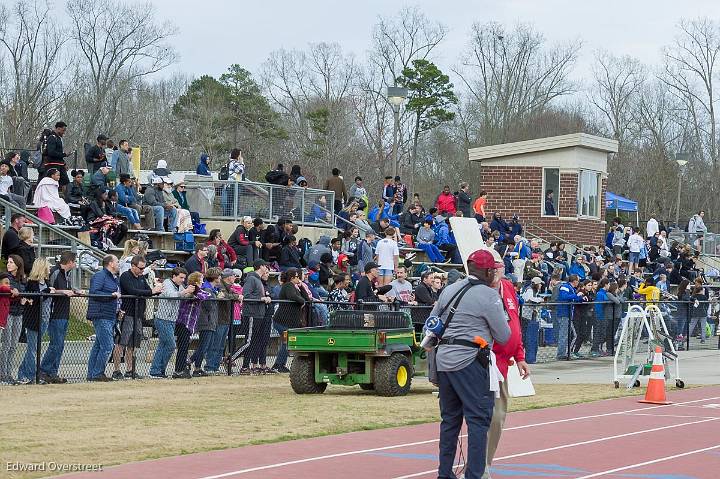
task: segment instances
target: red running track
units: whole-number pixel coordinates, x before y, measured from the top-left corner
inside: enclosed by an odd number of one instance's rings
[[[625,398],[561,407],[513,413],[509,415],[495,462],[491,470],[493,478],[527,479],[538,478],[588,479],[597,477],[659,479],[718,479],[720,473],[720,386],[669,392],[669,397],[676,404],[665,406],[640,405],[635,398]],[[372,478],[403,479],[436,477],[438,424],[423,425],[346,434],[168,458],[106,468],[103,472],[78,474],[64,477],[80,478],[237,479],[276,478],[281,479]]]

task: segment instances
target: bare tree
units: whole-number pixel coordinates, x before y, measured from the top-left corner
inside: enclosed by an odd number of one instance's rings
[[[463,56],[462,67],[456,70],[480,112],[483,144],[504,143],[511,125],[532,113],[544,109],[557,99],[574,91],[575,87],[568,77],[577,57],[580,46],[580,41],[571,44],[546,47],[544,37],[527,25],[519,25],[509,32],[499,23],[473,24],[469,47]]]
[[[77,45],[82,58],[82,68],[89,76],[89,101],[83,128],[84,138],[90,138],[101,127],[111,134],[119,125],[115,125],[122,98],[127,96],[137,80],[159,72],[176,61],[175,49],[167,43],[176,30],[169,22],[158,24],[155,17],[155,10],[151,3],[128,4],[115,0],[68,0],[67,7],[73,29],[73,39]]]
[[[433,52],[444,39],[447,33],[446,27],[440,23],[430,20],[418,7],[405,7],[396,16],[384,18],[380,17],[372,32],[372,47],[368,59],[368,64],[359,86],[364,101],[358,103],[366,106],[363,111],[358,111],[359,118],[363,123],[363,131],[367,142],[373,145],[379,162],[384,163],[388,161],[391,155],[393,140],[393,111],[388,102],[386,91],[386,86],[395,86],[404,69],[410,66],[414,60],[431,58]],[[410,165],[416,160],[409,152],[410,141],[418,136],[416,132],[418,125],[413,114],[403,110],[400,119],[399,155],[400,168],[403,164]]]
[[[30,147],[43,126],[47,124],[57,107],[60,96],[57,79],[60,75],[60,66],[61,50],[64,40],[57,25],[52,22],[51,7],[49,3],[40,0],[31,2],[20,0],[10,7],[0,5],[0,45],[7,55],[8,60],[8,82],[3,119],[6,129],[5,142],[17,147]]]
[[[614,138],[623,143],[633,123],[633,105],[637,100],[646,76],[645,69],[637,60],[627,56],[617,57],[607,52],[602,51],[595,53],[595,62],[593,68],[594,84],[589,97],[590,101],[604,116],[609,126],[609,130]]]
[[[720,50],[720,24],[706,17],[694,20],[682,20],[678,27],[680,32],[673,45],[665,49],[665,61],[664,72],[659,77],[669,89],[682,103],[684,111],[685,128],[689,135],[691,145],[685,144],[684,148],[692,153],[694,163],[689,166],[691,170],[702,169],[702,163],[709,165],[709,170],[703,178],[717,178],[719,171],[718,120],[716,110],[717,101],[716,86],[718,74],[717,63]],[[715,181],[710,181],[705,184],[709,194],[703,196],[710,199],[712,208],[716,210],[720,203],[717,197],[717,186]]]
[[[288,145],[295,159],[303,157],[310,171],[328,170],[347,157],[356,138],[357,132],[352,111],[352,98],[356,69],[353,58],[343,53],[339,45],[327,43],[309,44],[307,51],[292,51],[282,50],[273,52],[263,66],[263,84],[274,105],[281,111],[290,134]]]

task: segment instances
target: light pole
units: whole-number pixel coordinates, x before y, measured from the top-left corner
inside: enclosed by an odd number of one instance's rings
[[[676,227],[680,228],[679,217],[680,210],[681,188],[681,183],[683,167],[688,163],[687,159],[688,155],[684,152],[680,152],[675,155],[676,161],[679,167],[678,180],[677,198],[676,213]]]
[[[387,87],[387,94],[388,100],[393,107],[394,115],[394,125],[393,158],[393,177],[398,176],[398,151],[399,147],[398,143],[400,106],[404,101],[407,96],[408,88],[400,87]]]

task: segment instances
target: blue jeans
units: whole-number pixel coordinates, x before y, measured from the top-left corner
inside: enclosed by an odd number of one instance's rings
[[[64,345],[68,324],[68,319],[51,319],[49,322],[48,331],[50,339],[49,345],[42,359],[40,368],[42,373],[52,377],[57,376],[59,369],[62,356],[64,349]]]
[[[36,376],[36,369],[37,364],[36,355],[38,340],[38,332],[26,328],[26,349],[23,361],[22,362],[18,371],[18,379],[28,379],[34,381]],[[48,325],[47,321],[40,321],[40,339],[44,334]]]
[[[225,345],[228,339],[229,324],[225,324],[217,326],[207,353],[206,368],[209,371],[218,371],[219,369],[221,360],[225,349]]]
[[[280,345],[277,354],[273,368],[276,368],[282,366],[286,366],[288,354],[287,345],[282,341],[280,341]],[[288,328],[278,323],[273,322],[273,328],[277,331],[281,338],[284,331],[286,331]]]
[[[165,213],[165,210],[163,206],[150,206],[153,210],[154,214],[155,226],[155,231],[164,231],[163,225]]]
[[[165,210],[165,215],[169,216],[168,217],[168,231],[174,232],[177,225],[177,221],[178,217],[177,210],[176,208],[170,208],[169,210]]]
[[[158,335],[158,345],[153,358],[149,373],[156,376],[165,374],[167,365],[176,347],[175,337],[174,333],[175,327],[175,322],[161,319],[154,319],[154,325]]]
[[[553,323],[553,327],[557,341],[557,350],[556,357],[559,359],[568,358],[569,329],[570,327],[570,319],[567,317],[556,317]]]
[[[201,369],[202,363],[211,344],[214,333],[214,331],[208,330],[203,330],[199,332],[199,343],[197,348],[189,360],[194,363],[195,370]]]
[[[440,427],[439,458],[438,478],[456,479],[453,469],[459,433],[464,419],[468,429],[468,444],[465,479],[479,479],[483,476],[486,464],[487,436],[493,414],[495,400],[494,393],[489,390],[489,379],[488,370],[481,365],[479,361],[475,360],[469,365],[458,371],[447,372],[438,371],[440,411],[442,420]]]
[[[131,224],[140,224],[140,219],[137,210],[127,207],[121,205],[117,205],[117,209],[120,214],[124,216],[129,220]]]
[[[426,254],[431,262],[436,263],[442,263],[446,260],[443,254],[436,245],[429,243],[418,243],[416,248],[422,249]]]
[[[104,375],[107,363],[113,348],[113,331],[115,319],[96,319],[92,320],[96,337],[88,359],[88,372],[87,379],[89,380]]]

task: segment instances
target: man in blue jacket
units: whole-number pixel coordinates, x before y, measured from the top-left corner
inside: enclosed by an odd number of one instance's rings
[[[102,262],[103,269],[92,276],[90,283],[87,317],[92,321],[95,331],[95,340],[88,361],[88,371],[87,380],[105,382],[113,380],[104,374],[108,360],[113,349],[113,339],[114,327],[117,316],[118,300],[121,296],[117,274],[119,270],[119,262],[117,257],[113,255],[106,255]]]
[[[580,281],[577,275],[573,274],[568,276],[568,280],[559,287],[557,301],[561,304],[557,305],[556,318],[553,325],[557,338],[557,351],[556,356],[558,360],[567,360],[569,356],[568,343],[570,336],[575,336],[575,332],[573,328],[571,320],[574,307],[572,303],[585,301],[585,297],[577,292],[576,289]]]
[[[586,279],[587,274],[584,265],[585,258],[583,254],[578,254],[575,258],[575,260],[570,267],[567,274],[575,275],[582,281]]]

